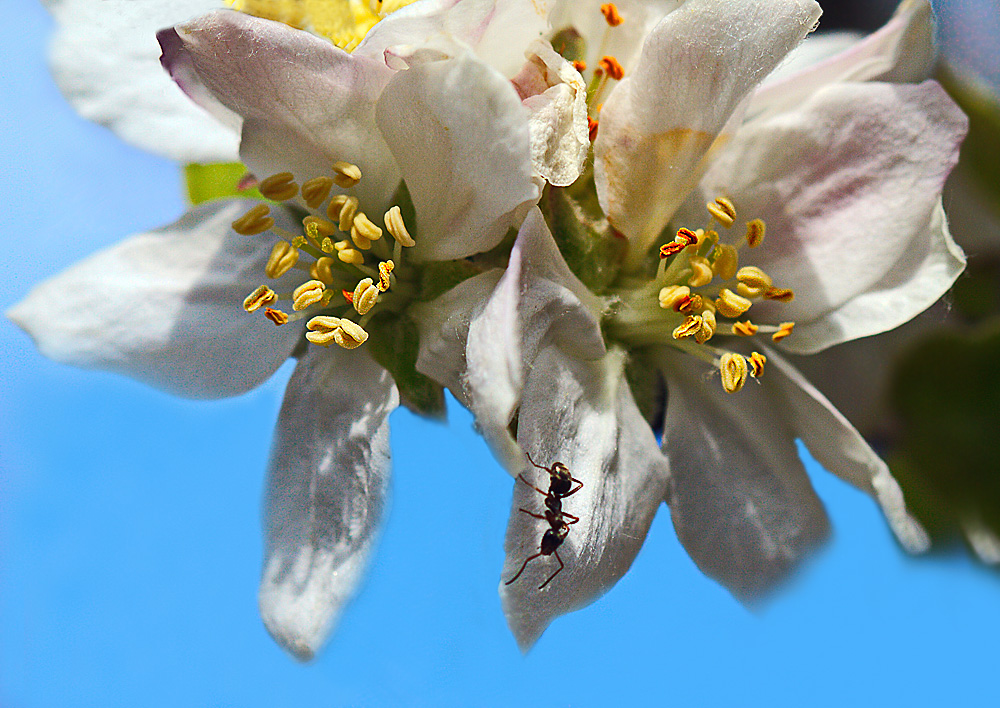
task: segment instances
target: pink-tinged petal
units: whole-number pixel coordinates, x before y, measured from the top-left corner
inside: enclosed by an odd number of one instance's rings
[[[277,327],[259,313],[244,312],[243,299],[265,280],[264,268],[276,239],[268,234],[245,237],[232,231],[229,224],[256,203],[241,200],[212,202],[195,208],[175,223],[152,232],[134,236],[83,261],[35,287],[25,299],[6,312],[8,317],[30,334],[43,354],[62,363],[117,372],[179,395],[197,398],[215,398],[242,394],[263,382],[286,360],[302,335],[301,327],[291,324]],[[289,275],[267,283],[278,291],[289,291],[300,281]],[[281,225],[292,227],[293,219],[279,210],[271,211]]]
[[[667,500],[679,539],[701,571],[726,586],[740,601],[753,605],[782,581],[828,536],[828,518],[810,483],[795,446],[796,432],[790,427],[788,415],[769,398],[765,379],[760,387],[751,381],[736,394],[726,393],[717,379],[706,381],[706,364],[685,354],[664,354],[664,372],[669,384],[663,446],[671,467],[671,484]]]
[[[630,256],[637,260],[648,249],[704,171],[708,150],[726,140],[724,128],[750,92],[814,26],[821,12],[813,0],[736,0],[721,3],[716,0],[690,0],[666,16],[647,38],[635,71],[614,87],[601,112],[595,148],[595,178],[600,203],[612,225],[632,240]]]
[[[217,11],[159,34],[166,68],[180,78],[189,94],[200,96],[211,95],[225,108],[244,119],[240,152],[243,160],[258,177],[290,170],[299,181],[330,174],[332,162],[343,160],[359,165],[363,178],[351,191],[361,199],[363,208],[376,212],[384,208],[399,184],[399,170],[374,124],[374,105],[393,73],[379,62],[348,54],[325,40],[283,24],[230,11]]]
[[[387,61],[394,68],[404,68],[393,60],[397,57],[405,57],[420,48],[431,48],[444,57],[455,57],[468,50],[507,78],[513,76],[524,61],[524,53],[529,44],[542,36],[546,29],[548,9],[553,0],[425,0],[394,12],[376,25],[355,50],[356,55]]]
[[[767,224],[767,235],[761,247],[745,251],[740,263],[759,266],[773,278],[776,286],[795,291],[793,303],[763,302],[754,306],[750,317],[759,322],[796,321],[796,333],[781,342],[781,348],[798,353],[812,353],[835,343],[892,329],[930,306],[949,288],[964,266],[964,257],[948,233],[940,201],[941,188],[956,159],[968,121],[937,83],[927,82],[918,86],[885,84],[835,84],[822,89],[800,108],[753,124],[743,129],[703,180],[701,196],[729,195],[743,219],[762,218]]]
[[[767,80],[752,98],[746,114],[752,118],[795,108],[824,85],[841,82],[881,81],[897,83],[918,83],[930,77],[936,57],[934,42],[933,14],[928,0],[904,0],[888,24],[862,40],[818,36],[807,39],[789,58],[789,63],[797,69],[792,71],[784,67]],[[831,56],[824,56],[821,61],[807,62],[796,54],[813,55],[816,49],[808,46],[813,43],[847,47]]]
[[[499,588],[506,619],[520,647],[527,652],[554,618],[588,605],[612,587],[629,569],[642,544],[666,490],[669,469],[651,431],[637,407],[623,373],[624,353],[619,350],[593,362],[571,357],[555,346],[541,351],[526,382],[517,431],[518,444],[541,466],[561,461],[584,486],[562,501],[562,510],[579,518],[556,551],[564,566],[558,574],[559,562],[555,554],[530,560],[518,578],[511,582],[527,559],[539,552],[541,538],[550,525],[520,510],[541,514],[545,511],[544,496],[520,479],[514,482],[514,495],[505,543],[506,558]],[[548,474],[523,462],[520,470],[534,487],[548,489]]]
[[[264,624],[277,642],[300,660],[310,660],[332,630],[342,610],[360,582],[378,533],[388,491],[390,460],[388,415],[398,406],[398,394],[391,377],[362,350],[310,347],[290,379],[278,421],[265,494],[265,560],[258,601]]]
[[[416,245],[411,252],[417,259],[436,260],[460,258],[494,248],[525,213],[529,204],[538,199],[538,189],[533,182],[527,113],[510,83],[505,78],[469,54],[453,59],[426,63],[397,73],[386,89],[376,109],[377,122],[398,163],[416,209]]]
[[[62,92],[83,117],[109,127],[126,141],[143,149],[183,162],[232,162],[238,158],[238,133],[229,126],[220,124],[185,96],[163,71],[158,61],[159,51],[154,34],[161,28],[194,17],[218,6],[214,0],[178,0],[168,3],[150,0],[44,0],[57,22],[57,30],[50,47],[50,59],[54,76]]]
[[[768,359],[763,384],[771,394],[786,420],[790,422],[795,435],[806,445],[812,455],[825,469],[873,497],[879,504],[890,526],[904,548],[912,553],[925,552],[930,544],[928,535],[907,509],[901,489],[889,469],[846,418],[790,364],[775,352],[765,349]]]

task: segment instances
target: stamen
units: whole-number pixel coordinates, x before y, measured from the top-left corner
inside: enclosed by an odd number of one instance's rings
[[[774,342],[778,342],[785,338],[791,334],[795,324],[794,322],[781,322],[778,331],[774,332],[771,337]]]
[[[690,256],[689,263],[693,271],[693,273],[686,283],[692,288],[701,287],[710,283],[713,278],[713,272],[710,263],[707,258],[699,256]]]
[[[359,314],[363,315],[370,311],[377,302],[380,294],[379,289],[374,286],[372,278],[363,278],[357,285],[352,295],[352,303],[355,309]]]
[[[271,176],[260,182],[258,188],[262,195],[269,199],[279,201],[283,201],[294,198],[298,193],[299,186],[294,180],[294,175],[290,172],[282,172]]]
[[[356,228],[352,226],[351,231],[351,239],[356,247],[361,250],[370,250],[371,246],[371,241],[358,232]]]
[[[296,288],[293,292],[293,310],[297,311],[301,311],[318,302],[322,299],[325,288],[323,283],[318,280],[309,280]]]
[[[352,248],[345,248],[341,249],[338,249],[337,255],[340,261],[354,265],[360,265],[364,263],[364,258],[361,252]],[[337,246],[346,242],[339,242]]]
[[[609,55],[605,55],[598,61],[598,68],[609,78],[619,81],[624,77],[624,69],[615,57]]]
[[[334,183],[332,178],[325,176],[321,176],[308,180],[303,183],[301,190],[303,198],[309,208],[316,209],[328,197]]]
[[[332,236],[337,233],[337,226],[332,222],[317,216],[310,215],[303,218],[303,224],[306,229],[315,229],[318,236],[325,237]]]
[[[333,164],[332,168],[335,174],[333,181],[339,186],[343,188],[348,188],[353,186],[361,180],[362,176],[360,168],[356,165],[343,161],[338,161]]]
[[[405,226],[399,206],[394,206],[384,213],[384,221],[386,228],[396,241],[404,247],[413,247],[415,243]]]
[[[244,309],[248,312],[253,312],[263,306],[268,305],[275,301],[277,297],[276,293],[271,289],[265,285],[261,285],[246,297],[243,304]]]
[[[717,323],[715,315],[711,310],[707,310],[701,313],[702,324],[700,329],[694,335],[695,341],[700,344],[704,344],[714,336],[717,327]]]
[[[369,245],[373,241],[379,240],[382,236],[382,229],[376,225],[362,212],[358,212],[354,218],[351,231],[352,239],[357,243],[356,235],[362,237]]]
[[[750,373],[753,377],[758,378],[763,374],[765,364],[767,360],[765,356],[755,351],[750,356],[749,362],[751,369]]]
[[[736,277],[739,282],[737,288],[737,292],[743,296],[752,299],[761,297],[772,288],[773,280],[763,270],[755,266],[745,266],[737,272]]]
[[[332,258],[325,256],[319,258],[316,262],[312,264],[309,271],[310,275],[313,279],[318,280],[326,285],[332,285],[334,281],[333,273],[331,267],[334,262]]]
[[[598,120],[588,116],[588,135],[590,142],[593,142],[596,138],[598,132],[599,124]]]
[[[287,323],[289,316],[283,311],[268,307],[265,311],[265,316],[277,326]]]
[[[748,367],[746,359],[741,354],[731,353],[726,353],[721,357],[720,364],[720,369],[723,388],[728,393],[734,393],[740,390],[745,384],[748,373]]]
[[[716,218],[725,228],[730,228],[735,221],[736,213],[735,206],[728,198],[719,196],[714,202],[707,203],[706,207],[712,216]]]
[[[586,70],[587,66],[586,62],[582,60],[575,60],[571,62],[574,67],[579,73],[583,73]]]
[[[764,238],[766,227],[765,222],[761,219],[757,218],[747,223],[746,240],[749,247],[754,248],[760,245]]]
[[[624,19],[620,15],[616,6],[614,3],[607,3],[600,6],[600,10],[610,27],[616,27],[623,23]]]
[[[695,313],[702,310],[704,303],[703,297],[699,294],[693,294],[686,298],[682,298],[675,306],[675,309],[681,313]]]
[[[751,307],[752,303],[750,300],[735,293],[727,288],[723,288],[715,302],[718,312],[726,317],[736,318],[742,315]]]
[[[781,288],[771,287],[763,295],[764,299],[772,300],[784,303],[792,302],[795,296],[793,290],[785,288]]]
[[[350,197],[344,194],[337,194],[331,198],[327,208],[327,214],[330,219],[335,222],[339,222],[340,213],[344,205]]]
[[[672,334],[673,338],[677,340],[695,336],[702,327],[703,321],[702,317],[695,315],[689,315],[678,327],[673,330]]]
[[[676,285],[670,285],[661,289],[658,296],[660,307],[664,309],[672,309],[676,311],[678,303],[690,298],[690,288],[686,286]]]
[[[390,277],[395,265],[392,259],[378,263],[379,277],[378,289],[382,292],[388,291],[391,283]]]
[[[755,335],[760,328],[749,320],[744,321],[738,321],[733,324],[731,330],[734,335],[749,337]]]
[[[727,244],[719,244],[714,248],[712,267],[715,275],[724,280],[729,280],[735,276],[737,272],[739,259],[737,250],[734,246]]]
[[[282,241],[278,241],[273,247],[267,263],[265,267],[265,273],[268,277],[273,279],[278,278],[286,273],[297,263],[299,256],[299,251],[291,246],[288,242]]]
[[[259,234],[269,230],[274,227],[275,223],[274,219],[269,216],[270,210],[268,206],[263,203],[253,207],[240,218],[232,222],[231,226],[236,233],[247,236]]]
[[[328,346],[333,342],[346,349],[353,349],[361,345],[368,337],[367,332],[357,324],[349,320],[330,316],[318,316],[308,320],[306,337],[308,341],[324,346]]]
[[[341,231],[348,233],[353,225],[353,221],[358,209],[359,201],[357,197],[352,196],[348,196],[344,201],[339,211],[339,221],[338,226]]]

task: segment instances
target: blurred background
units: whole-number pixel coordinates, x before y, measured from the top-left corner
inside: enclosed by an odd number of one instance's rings
[[[449,400],[450,425],[431,424],[400,409],[392,417],[393,503],[371,573],[326,650],[312,664],[298,665],[271,642],[256,613],[256,587],[260,565],[259,504],[269,444],[289,366],[258,390],[233,400],[205,403],[178,400],[118,376],[63,367],[44,359],[14,325],[0,321],[0,708],[67,706],[444,706],[664,704],[679,705],[991,705],[997,698],[995,638],[1000,630],[1000,576],[969,551],[961,520],[973,512],[988,526],[1000,495],[989,496],[1000,474],[994,449],[997,409],[990,410],[991,328],[997,307],[997,182],[989,176],[990,161],[968,158],[947,198],[957,238],[970,249],[970,274],[931,324],[948,327],[956,341],[903,348],[903,373],[887,373],[890,386],[909,390],[906,370],[944,372],[961,346],[964,376],[982,384],[955,401],[936,388],[912,405],[889,400],[877,437],[942,541],[940,550],[919,559],[904,556],[870,500],[810,463],[810,473],[834,523],[834,539],[764,610],[752,615],[695,568],[678,543],[664,507],[631,571],[612,591],[588,608],[558,620],[527,656],[521,656],[505,625],[496,591],[512,481],[492,458],[464,410]],[[124,236],[175,220],[185,207],[177,165],[139,152],[71,111],[49,77],[44,56],[53,23],[35,0],[0,0],[7,19],[0,47],[3,237],[0,308],[6,309],[42,279]],[[974,113],[979,158],[996,139],[996,111],[988,93],[1000,84],[1000,9],[994,0],[937,2],[950,85]],[[893,2],[826,2],[823,28],[875,29],[890,16]],[[950,405],[965,423],[955,434],[970,433],[960,445],[932,438],[946,452],[922,467],[923,448],[913,445]],[[985,378],[968,375],[981,364]]]

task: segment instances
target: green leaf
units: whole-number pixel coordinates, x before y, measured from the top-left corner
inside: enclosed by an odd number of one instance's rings
[[[417,371],[415,367],[419,346],[419,331],[410,316],[389,312],[376,314],[366,326],[370,336],[365,345],[376,361],[392,374],[400,394],[401,402],[414,413],[434,419],[444,420],[446,416],[444,392],[441,385]]]
[[[617,277],[620,271],[626,245],[625,239],[613,231],[604,218],[596,199],[581,198],[576,190],[557,188],[549,188],[540,203],[545,219],[562,254],[573,273],[595,294],[603,294]]]
[[[184,174],[189,202],[194,205],[221,198],[234,197],[250,198],[264,200],[264,198],[256,188],[240,190],[237,186],[247,173],[246,167],[240,163],[197,164],[193,163],[184,166]]]

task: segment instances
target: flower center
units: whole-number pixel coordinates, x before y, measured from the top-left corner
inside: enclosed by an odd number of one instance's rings
[[[234,9],[257,17],[282,22],[298,29],[306,30],[327,38],[346,51],[352,51],[377,22],[389,14],[410,4],[416,0],[226,0]]]

